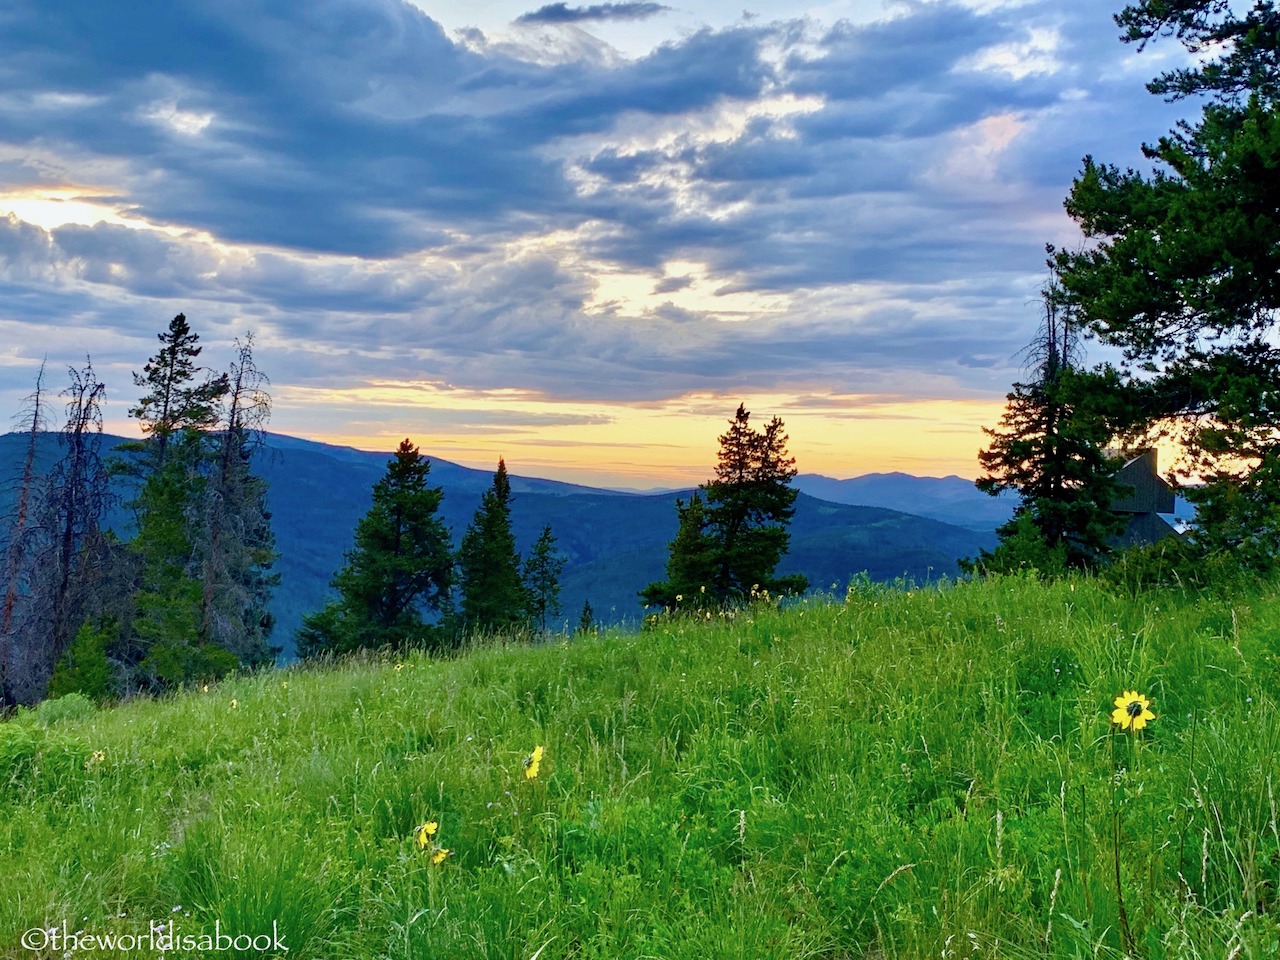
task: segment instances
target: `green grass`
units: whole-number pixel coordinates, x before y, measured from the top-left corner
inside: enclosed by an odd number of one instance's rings
[[[296,958],[573,958],[1122,957],[1127,943],[1116,890],[1116,835],[1124,913],[1135,954],[1148,958],[1280,956],[1280,835],[1276,823],[1280,768],[1280,596],[1274,586],[1235,587],[1215,595],[1157,593],[1120,597],[1089,579],[1050,584],[1013,578],[925,591],[859,587],[846,601],[748,610],[732,618],[663,620],[648,630],[530,648],[485,647],[452,661],[359,662],[236,679],[208,691],[99,711],[59,702],[0,726],[0,956],[53,956],[19,946],[27,928],[67,924],[93,934],[145,932],[149,922],[174,922],[180,935],[280,933]],[[1157,717],[1137,739],[1110,730],[1111,699],[1127,688],[1150,695]],[[452,857],[436,867],[413,844],[414,827],[433,818]],[[547,748],[538,779],[525,779],[522,761],[537,743]]]

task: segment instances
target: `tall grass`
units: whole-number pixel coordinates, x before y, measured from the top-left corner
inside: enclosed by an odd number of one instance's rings
[[[1280,599],[1272,585],[1238,586],[1217,594],[1170,592],[1117,596],[1097,581],[1012,578],[935,589],[895,590],[860,584],[847,598],[656,622],[650,629],[528,648],[493,645],[452,661],[369,661],[262,674],[173,698],[97,711],[56,703],[0,727],[0,954],[36,957],[19,943],[29,927],[135,932],[171,919],[180,932],[282,933],[291,957],[455,958],[1123,956],[1128,925],[1133,953],[1146,957],[1277,957]],[[1148,694],[1158,718],[1136,737],[1111,729],[1111,700],[1125,688]],[[414,827],[431,818],[451,855],[437,866],[413,842]],[[526,778],[523,760],[536,744],[547,748],[538,778]]]

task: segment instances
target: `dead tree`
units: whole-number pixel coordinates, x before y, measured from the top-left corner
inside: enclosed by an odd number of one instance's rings
[[[55,561],[48,578],[53,600],[52,660],[56,661],[74,636],[86,614],[86,582],[96,577],[90,568],[100,553],[101,527],[108,496],[108,475],[102,455],[102,404],[106,387],[97,378],[90,361],[87,357],[83,369],[69,368],[70,384],[61,394],[66,398],[66,421],[60,440],[62,455],[52,474],[49,501],[52,528],[56,531],[57,547]]]
[[[38,469],[38,455],[41,436],[47,424],[43,387],[44,367],[42,362],[36,381],[35,390],[25,400],[19,418],[27,437],[26,450],[6,537],[4,594],[0,606],[0,711],[18,703],[17,689],[19,677],[25,670],[25,634],[30,634],[29,617],[30,577],[39,545],[40,529],[36,521],[42,497],[43,479]]]
[[[202,591],[201,638],[229,649],[246,665],[258,665],[271,659],[267,639],[272,623],[266,607],[277,578],[268,572],[276,556],[264,481],[252,474],[251,463],[254,452],[261,447],[263,430],[270,414],[270,397],[266,389],[268,378],[257,368],[252,356],[253,336],[237,341],[237,355],[227,378],[224,427],[219,433],[216,459],[206,489],[206,514],[200,543]]]

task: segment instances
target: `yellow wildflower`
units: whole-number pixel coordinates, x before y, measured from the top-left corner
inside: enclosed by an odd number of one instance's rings
[[[537,778],[539,774],[541,761],[544,755],[544,747],[538,744],[524,762],[525,774],[526,779],[532,780]]]
[[[437,848],[431,857],[431,863],[434,865],[440,865],[443,861],[453,853],[450,849],[442,848]]]
[[[1136,691],[1126,691],[1114,699],[1115,708],[1112,713],[1112,723],[1117,725],[1123,730],[1131,729],[1135,731],[1141,730],[1149,721],[1155,719],[1154,713],[1150,711],[1150,700]]]
[[[438,822],[434,821],[429,821],[422,824],[416,828],[414,836],[418,848],[424,850],[428,847],[438,830]]]

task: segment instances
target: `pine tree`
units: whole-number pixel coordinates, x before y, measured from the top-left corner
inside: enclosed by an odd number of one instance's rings
[[[529,598],[521,578],[521,565],[511,527],[510,510],[511,494],[509,478],[504,461],[500,458],[491,489],[485,492],[471,524],[464,535],[458,557],[460,571],[461,611],[465,629],[473,632],[508,631],[528,621]]]
[[[48,696],[58,697],[73,693],[83,694],[101,702],[111,698],[115,692],[111,663],[108,657],[108,647],[119,629],[110,623],[97,626],[87,621],[81,627],[58,662],[48,685]]]
[[[560,615],[560,580],[567,558],[556,549],[556,541],[550,525],[546,525],[524,563],[523,580],[529,607],[529,615],[542,634],[547,633],[547,619]]]
[[[759,432],[750,425],[749,413],[741,403],[726,433],[720,437],[720,449],[715,478],[702,485],[686,504],[678,500],[679,529],[669,549],[666,580],[651,584],[640,593],[644,602],[669,607],[683,605],[720,605],[739,602],[761,592],[780,594],[803,592],[808,581],[801,575],[775,576],[775,570],[790,545],[787,525],[794,514],[794,505],[798,492],[789,485],[796,474],[794,459],[787,452],[783,421],[775,417]]]
[[[1142,48],[1159,38],[1173,38],[1193,54],[1148,84],[1149,91],[1170,100],[1205,97],[1199,119],[1185,121],[1142,152],[1156,167],[1149,175],[1086,159],[1064,205],[1090,242],[1078,251],[1057,254],[1063,289],[1100,341],[1123,351],[1124,384],[1146,396],[1145,423],[1153,433],[1172,434],[1186,453],[1186,473],[1199,479],[1185,494],[1198,504],[1192,539],[1201,549],[1260,566],[1270,566],[1280,554],[1280,332],[1280,61],[1277,56],[1280,15],[1271,1],[1235,4],[1216,0],[1138,0],[1116,16],[1124,41]]]
[[[230,387],[228,378],[196,366],[202,349],[184,314],[176,315],[165,332],[158,334],[160,349],[134,377],[135,384],[147,391],[129,414],[140,421],[145,441],[121,446],[135,457],[117,463],[117,469],[141,481],[141,487],[131,504],[137,520],[137,532],[130,546],[139,561],[139,578],[134,598],[136,617],[126,628],[122,652],[134,668],[136,682],[155,688],[225,673],[240,664],[237,656],[203,636],[201,614],[203,589],[196,549],[203,539],[214,430],[218,423],[220,406]]]
[[[586,633],[593,632],[596,627],[594,612],[588,598],[584,603],[579,618],[577,629],[577,633]]]
[[[375,484],[371,509],[357,524],[354,547],[331,583],[340,596],[320,611],[306,617],[296,639],[299,655],[308,657],[390,646],[442,646],[441,631],[427,620],[447,611],[452,579],[453,561],[449,533],[437,514],[443,495],[440,489],[427,486],[430,463],[408,439],[403,440],[388,466],[386,475]]]
[[[782,421],[776,416],[759,432],[749,426],[749,414],[741,403],[727,433],[720,438],[721,449],[715,479],[705,486],[709,524],[718,537],[719,567],[713,588],[721,600],[746,598],[754,588],[777,593],[803,592],[808,583],[801,575],[778,578],[773,575],[790,542],[786,527],[794,514],[794,503],[799,493],[789,485],[796,474],[795,460],[788,455]]]
[[[165,462],[147,480],[135,503],[139,529],[130,545],[140,564],[140,579],[134,599],[137,614],[132,625],[131,659],[136,666],[135,681],[155,690],[203,678],[218,677],[236,668],[239,660],[227,650],[204,642],[200,635],[201,587],[193,557],[199,512],[207,481],[200,469],[206,452],[203,439],[194,431],[187,431],[171,442]]]
[[[708,587],[715,583],[721,568],[721,555],[701,493],[695,490],[687,503],[677,498],[676,505],[678,520],[677,534],[669,546],[665,580],[651,584],[641,592],[641,598],[648,605],[668,607],[703,607],[715,605],[719,602],[715,593],[708,594]]]
[[[991,439],[990,447],[978,455],[985,474],[975,485],[992,495],[1014,490],[1022,496],[1013,518],[998,530],[1002,543],[994,552],[983,552],[971,567],[1001,573],[1029,565],[1060,564],[1073,568],[1095,566],[1109,554],[1109,541],[1123,529],[1124,520],[1108,508],[1122,492],[1113,476],[1120,463],[1106,452],[1120,430],[1115,408],[1123,400],[1115,371],[1105,368],[1090,372],[1080,370],[1079,326],[1051,283],[1042,296],[1044,311],[1040,332],[1029,349],[1032,375],[1028,382],[1015,384],[998,428],[983,430]]]
[[[199,336],[191,330],[184,314],[178,313],[165,332],[157,335],[162,347],[145,365],[142,374],[134,374],[135,385],[148,391],[130,411],[130,416],[140,421],[144,435],[153,441],[146,449],[154,466],[163,465],[167,458],[171,438],[182,431],[207,429],[217,423],[219,403],[230,388],[226,376],[197,377],[204,370],[195,364],[203,348],[198,346]]]

